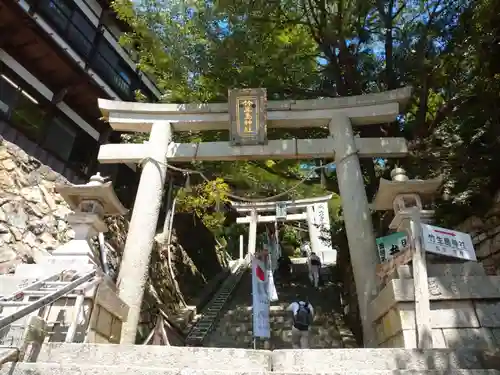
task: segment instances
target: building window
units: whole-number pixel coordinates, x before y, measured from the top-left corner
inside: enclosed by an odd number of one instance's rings
[[[54,117],[43,108],[50,108],[50,104],[34,91],[27,92],[25,88],[12,79],[14,75],[10,70],[0,72],[0,112],[7,121],[0,127],[0,131],[6,139],[17,144],[30,154],[38,158],[42,163],[46,164],[59,173],[63,174],[70,179],[88,176],[89,172],[89,167],[96,158],[99,143],[62,113],[58,112]]]
[[[98,31],[96,26],[89,20],[73,1],[69,0],[41,0],[39,11],[68,43],[86,62],[90,63],[90,67],[124,100],[134,100],[134,91],[140,87],[140,80],[138,76],[114,49],[104,38],[98,38],[97,46],[94,45]],[[96,48],[95,55],[92,51],[93,47]]]
[[[51,22],[60,32],[64,32],[66,29],[72,12],[72,8],[68,7],[68,4],[62,0],[44,0],[46,1],[41,1],[39,10],[43,14],[48,18]]]
[[[43,147],[57,156],[64,161],[68,161],[74,145],[77,133],[75,128],[72,127],[59,117],[55,117],[50,122],[43,146]]]
[[[10,110],[14,103],[18,93],[18,86],[8,77],[4,74],[0,74],[0,112],[8,116]]]
[[[70,155],[69,156],[69,162],[72,167],[76,170],[85,175],[88,175],[94,172],[89,170],[89,166],[96,158],[98,153],[99,145],[98,141],[97,141],[85,132],[79,129],[78,133],[76,138]]]
[[[96,29],[94,25],[79,11],[75,11],[71,18],[71,22],[68,28],[67,33],[68,41],[77,51],[80,55],[84,57],[88,57],[92,48],[93,41],[96,34]]]
[[[84,58],[88,57],[92,48],[93,41],[97,31],[95,26],[90,22],[81,10],[77,8],[73,2],[61,0],[42,0],[39,10],[58,31],[76,51]]]
[[[34,140],[39,139],[45,125],[45,111],[40,108],[38,101],[24,91],[19,91],[17,100],[12,110],[10,118],[11,122],[30,138]]]
[[[114,89],[118,91],[121,98],[126,99],[132,99],[132,78],[135,74],[129,67],[125,67],[124,62],[118,54],[109,44],[105,39],[100,39],[97,49],[97,53],[91,65],[105,80]]]
[[[14,126],[20,130],[27,136],[33,140],[38,140],[45,126],[45,121],[46,113],[41,107],[38,99],[26,91],[13,80],[5,74],[0,74],[0,111]]]

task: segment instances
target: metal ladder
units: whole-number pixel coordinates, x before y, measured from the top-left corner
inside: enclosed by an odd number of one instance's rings
[[[98,281],[97,275],[97,271],[95,270],[83,275],[75,275],[71,281],[60,281],[64,276],[65,272],[60,272],[25,286],[10,295],[0,297],[0,345],[14,346],[18,345],[28,319],[31,315],[35,314],[40,309],[53,303],[61,297],[78,297],[83,298],[84,292],[89,286]]]
[[[187,346],[201,346],[205,338],[215,327],[220,313],[229,299],[248,267],[248,262],[243,260],[239,265],[236,271],[225,280],[214,297],[211,300],[203,311],[200,318],[194,325],[189,332],[185,341]]]

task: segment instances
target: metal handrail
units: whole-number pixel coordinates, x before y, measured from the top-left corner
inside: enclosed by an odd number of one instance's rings
[[[98,270],[94,270],[90,272],[69,283],[69,284],[54,292],[33,302],[33,303],[29,305],[24,307],[10,315],[0,318],[0,330],[8,326],[14,322],[40,309],[53,303],[57,300],[86,282],[90,280],[97,275]]]
[[[48,282],[53,281],[59,277],[60,273],[56,273],[56,274],[50,276],[44,279],[35,282],[28,285],[23,288],[22,288],[7,296],[4,296],[0,297],[0,302],[4,302],[12,300],[17,298],[25,292],[39,286],[41,286]]]
[[[244,273],[248,267],[250,258],[248,254],[244,259],[237,262],[235,267],[231,269],[231,273],[221,286],[214,296],[204,309],[204,312],[207,312],[213,308],[213,303],[215,303],[222,293],[227,293],[227,295],[220,306],[213,317],[207,319],[205,314],[203,313],[201,318],[192,326],[186,337],[185,341],[187,345],[196,345],[202,343],[211,332],[216,325],[220,315],[220,313],[226,304],[232,294],[236,289],[241,280]],[[208,328],[202,328],[199,324],[203,322],[209,324]]]

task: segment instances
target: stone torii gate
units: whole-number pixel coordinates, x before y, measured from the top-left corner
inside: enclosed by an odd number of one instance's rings
[[[149,142],[142,144],[107,144],[101,146],[98,159],[102,163],[144,163],[123,256],[118,284],[119,295],[130,307],[128,319],[122,331],[122,343],[134,343],[147,274],[166,177],[167,163],[198,161],[224,161],[258,159],[296,159],[335,158],[346,229],[364,333],[365,345],[370,345],[374,336],[369,314],[369,305],[376,282],[375,267],[378,261],[372,224],[359,158],[374,158],[403,157],[408,153],[405,138],[361,138],[354,135],[353,126],[393,122],[399,114],[401,105],[405,105],[411,94],[410,87],[396,90],[360,96],[311,100],[267,101],[265,89],[229,90],[229,103],[207,104],[158,104],[114,101],[99,99],[99,106],[104,117],[115,131],[150,133]],[[267,127],[276,128],[307,128],[316,127],[329,129],[330,137],[318,139],[285,139],[267,140]],[[230,142],[178,143],[172,141],[173,132],[209,131],[230,130]]]
[[[246,214],[247,216],[237,218],[236,222],[242,224],[249,224],[249,234],[248,253],[255,253],[257,223],[262,222],[293,221],[306,220],[308,225],[308,231],[310,238],[312,250],[322,259],[323,263],[336,264],[337,253],[330,245],[325,247],[325,243],[331,242],[331,237],[329,219],[328,201],[332,198],[333,194],[325,196],[313,198],[284,201],[275,201],[251,203],[231,202],[233,208],[240,214]],[[277,211],[277,205],[283,206],[286,210],[286,216],[280,218],[273,214],[263,215],[258,214],[273,211]],[[298,213],[290,213],[288,212],[303,211]],[[323,221],[318,216],[324,216]]]

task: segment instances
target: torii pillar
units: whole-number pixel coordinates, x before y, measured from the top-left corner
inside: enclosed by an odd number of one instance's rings
[[[350,120],[347,116],[340,115],[331,119],[329,124],[330,134],[333,139],[333,148],[335,152],[336,170],[347,237],[348,241],[351,263],[355,281],[361,321],[363,328],[363,339],[365,347],[372,347],[375,337],[374,330],[369,313],[369,305],[375,292],[377,255],[376,241],[362,173],[357,152],[353,130]]]
[[[135,344],[136,337],[144,291],[148,275],[148,269],[156,231],[159,213],[161,206],[166,176],[166,157],[172,133],[170,122],[155,122],[152,127],[149,139],[150,157],[145,159],[130,223],[119,274],[118,283],[119,296],[129,307],[128,319],[123,323],[121,337],[121,344]]]

